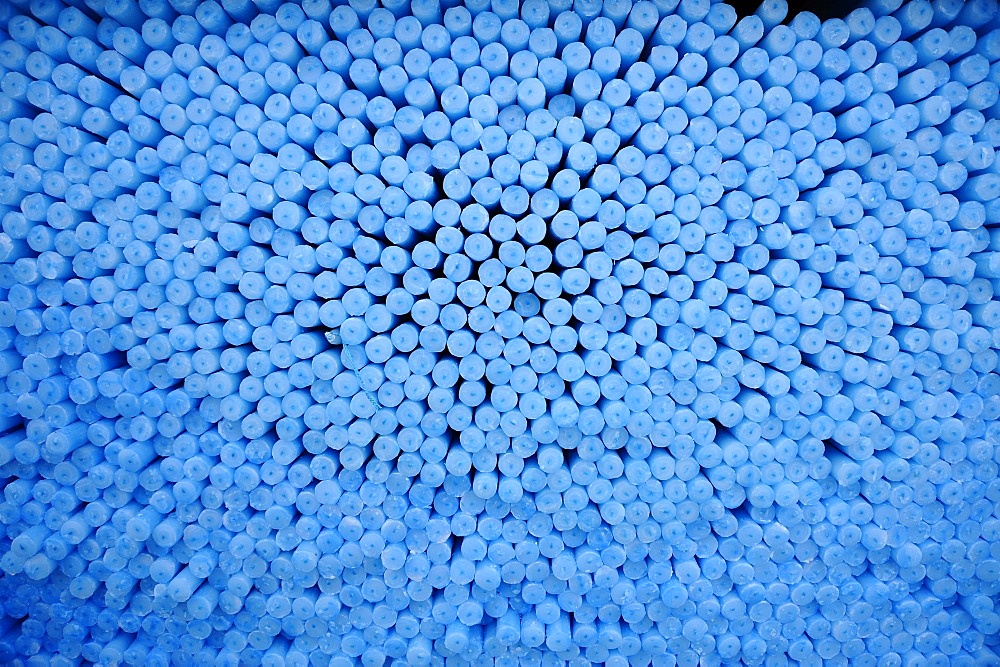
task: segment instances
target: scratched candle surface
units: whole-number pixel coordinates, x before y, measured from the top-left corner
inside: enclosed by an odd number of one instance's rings
[[[877,0],[829,21],[766,0],[748,17],[714,0],[101,0],[0,1],[0,663],[7,665],[661,666],[738,665],[995,666],[1000,664],[1000,22],[996,0]]]

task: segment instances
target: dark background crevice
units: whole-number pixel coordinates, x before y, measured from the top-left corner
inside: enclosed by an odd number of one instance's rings
[[[789,9],[788,18],[789,20],[802,11],[809,11],[817,15],[820,19],[825,20],[832,18],[844,18],[854,10],[865,4],[863,0],[788,0]],[[760,0],[727,0],[728,4],[735,8],[740,18],[753,14],[761,4]]]

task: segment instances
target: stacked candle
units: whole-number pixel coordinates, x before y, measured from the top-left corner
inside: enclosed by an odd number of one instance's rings
[[[31,665],[559,665],[1000,665],[1000,160],[1000,25],[996,0],[877,0],[839,20],[789,13],[784,0],[767,0],[749,17],[713,0],[304,0],[299,4],[265,0],[11,0],[0,7],[0,663]]]

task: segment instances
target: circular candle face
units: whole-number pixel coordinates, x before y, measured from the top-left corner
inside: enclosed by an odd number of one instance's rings
[[[840,17],[765,0],[748,15],[716,0],[262,0],[0,3],[0,663],[22,665],[522,665],[997,664],[1000,659],[1000,160],[1000,14],[993,0],[874,0]]]

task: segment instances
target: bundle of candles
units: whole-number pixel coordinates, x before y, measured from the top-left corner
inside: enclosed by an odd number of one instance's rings
[[[708,0],[305,0],[7,0],[0,9],[0,659],[12,665],[640,665],[1000,665],[1000,160],[1000,21],[995,0],[881,0],[829,21],[767,0],[750,16]]]

